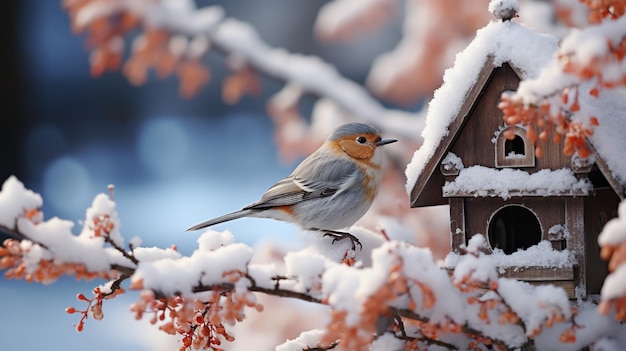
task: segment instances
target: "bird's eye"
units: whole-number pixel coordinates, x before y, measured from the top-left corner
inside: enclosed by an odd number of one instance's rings
[[[367,140],[364,136],[361,136],[357,138],[356,141],[361,144],[365,144]]]

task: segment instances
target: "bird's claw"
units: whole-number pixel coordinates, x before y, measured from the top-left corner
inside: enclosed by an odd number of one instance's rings
[[[336,244],[334,243],[345,239],[350,239],[351,243],[351,247],[354,252],[356,249],[356,245],[358,245],[360,250],[362,251],[362,245],[359,239],[350,233],[344,232],[325,230],[324,233],[323,237],[330,236],[334,237],[331,243],[332,244]]]

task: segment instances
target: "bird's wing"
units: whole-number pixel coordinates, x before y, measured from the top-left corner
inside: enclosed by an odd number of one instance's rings
[[[307,158],[289,177],[282,180],[271,187],[262,197],[259,201],[244,208],[245,209],[261,209],[270,207],[287,206],[311,199],[336,195],[358,182],[360,173],[358,167],[354,163],[341,159],[326,162],[323,167],[307,167],[306,162],[311,160]]]

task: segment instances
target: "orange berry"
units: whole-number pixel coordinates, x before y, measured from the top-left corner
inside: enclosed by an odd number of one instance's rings
[[[506,129],[503,133],[504,137],[509,140],[513,140],[515,137],[516,136],[514,130],[512,129]]]

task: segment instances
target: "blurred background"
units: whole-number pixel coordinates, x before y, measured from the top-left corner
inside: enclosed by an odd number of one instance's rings
[[[113,183],[122,232],[126,240],[139,236],[143,246],[169,247],[174,244],[186,255],[196,248],[197,233],[184,233],[186,228],[208,218],[241,208],[257,199],[273,183],[290,173],[300,159],[285,158],[303,151],[285,150],[285,143],[274,135],[276,126],[265,110],[268,101],[284,84],[261,76],[262,93],[258,96],[245,95],[237,104],[231,105],[222,102],[222,81],[231,74],[222,56],[210,52],[203,62],[211,71],[211,82],[190,100],[180,97],[178,78],[157,79],[152,75],[144,86],[132,86],[119,70],[96,78],[90,77],[89,56],[84,36],[72,34],[68,14],[61,8],[61,0],[23,0],[7,2],[0,13],[4,47],[0,67],[4,111],[0,120],[0,183],[13,175],[44,198],[44,218],[55,216],[76,222],[76,233],[93,198]],[[344,27],[320,35],[315,24],[321,8],[329,1],[254,0],[196,1],[197,6],[222,5],[227,16],[250,23],[268,45],[307,55],[315,55],[334,65],[341,75],[373,90],[385,106],[412,112],[419,111],[441,81],[443,70],[452,64],[455,56],[474,36],[476,31],[494,17],[487,11],[488,1],[445,0],[363,1],[370,8],[354,14],[355,5],[329,14],[343,16]],[[63,313],[66,306],[85,307],[75,299],[78,292],[90,296],[94,286],[102,282],[78,282],[68,277],[48,286],[0,279],[0,350],[177,350],[177,336],[169,337],[144,320],[137,322],[127,308],[139,297],[131,292],[105,304],[103,321],[88,320],[83,333],[77,333],[72,325],[81,317]],[[391,185],[381,194],[383,206],[372,205],[378,214],[394,219],[401,217],[408,241],[431,248],[435,257],[443,257],[449,248],[448,208],[409,209],[403,170],[418,145],[404,139],[395,148],[404,150],[395,160],[396,175],[386,178]],[[273,306],[264,313],[249,312],[249,317],[236,331],[236,350],[267,349],[297,335],[300,331],[324,326],[325,307],[262,296],[262,303]],[[306,246],[293,225],[262,219],[242,219],[214,228],[233,232],[236,240],[255,247],[258,260],[277,260],[287,251]],[[527,0],[522,2],[519,20],[542,32],[563,35],[564,29],[556,19],[562,4],[569,3],[561,13],[573,21],[577,18],[571,4],[582,6],[577,0]],[[310,117],[315,100],[306,96],[298,106],[300,115]],[[409,130],[419,136],[419,126],[410,125]]]
[[[4,46],[0,64],[4,111],[0,121],[0,183],[13,174],[44,199],[43,211],[46,218],[56,216],[76,222],[76,233],[95,194],[107,191],[107,185],[115,184],[115,196],[125,238],[141,237],[144,246],[167,247],[175,243],[181,252],[189,254],[196,246],[197,233],[184,233],[186,228],[204,219],[237,209],[257,199],[273,183],[290,172],[296,164],[281,161],[272,137],[273,123],[264,112],[267,98],[282,86],[273,80],[263,79],[263,96],[246,96],[236,105],[227,105],[221,100],[220,83],[228,72],[223,58],[209,53],[208,64],[212,72],[211,83],[192,99],[180,98],[177,78],[158,80],[153,77],[143,86],[133,87],[119,71],[99,78],[91,77],[84,37],[72,34],[67,13],[62,10],[60,0],[22,0],[6,2],[0,12]],[[137,295],[123,296],[104,306],[104,321],[88,321],[83,333],[77,333],[72,326],[80,316],[64,314],[67,306],[83,307],[74,297],[79,291],[89,296],[96,282],[78,282],[65,278],[49,286],[0,279],[1,350],[137,350],[176,349],[176,343],[145,321],[135,322],[128,308]],[[401,21],[394,21],[365,37],[341,44],[321,43],[314,38],[312,29],[318,10],[326,1],[271,0],[262,2],[231,0],[227,1],[195,1],[200,6],[219,4],[225,8],[226,15],[251,23],[269,45],[305,54],[315,54],[334,64],[344,76],[362,83],[375,56],[394,47],[401,36]],[[238,241],[257,246],[280,242],[282,246],[301,246],[293,226],[268,220],[242,219],[217,228],[231,230]]]

